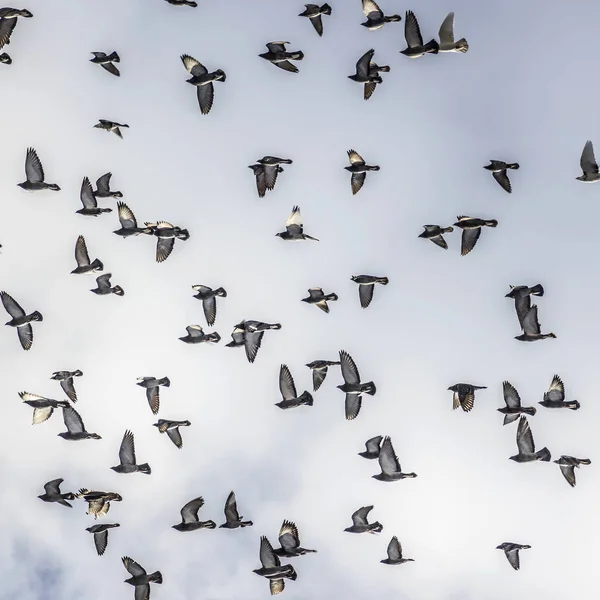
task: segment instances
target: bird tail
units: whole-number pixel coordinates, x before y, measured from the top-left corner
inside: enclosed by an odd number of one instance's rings
[[[454,228],[451,226],[444,228],[442,230],[443,233],[450,233],[454,231]]]
[[[326,302],[327,301],[337,301],[338,299],[338,298],[337,294],[333,293],[330,294],[325,297]]]
[[[551,458],[551,454],[549,450],[545,447],[534,454],[537,460],[545,462],[549,462]]]
[[[182,240],[185,241],[190,237],[189,231],[186,229],[181,229],[177,235],[177,238]]]
[[[102,270],[104,269],[104,265],[103,264],[99,259],[95,259],[91,264],[92,267],[97,270]]]
[[[112,212],[112,209],[110,208],[102,208],[99,210],[103,213],[108,213]]]
[[[20,16],[28,18],[30,18],[34,15],[30,11],[26,9],[22,9]]]
[[[456,47],[459,51],[464,53],[468,51],[469,47],[467,40],[465,38],[461,38],[458,42],[455,43]]]
[[[62,189],[56,184],[49,184],[48,187],[49,190],[55,191],[59,191]]]
[[[226,74],[223,70],[219,69],[215,71],[216,76],[217,75],[220,76],[220,80],[224,82],[226,81]]]
[[[214,521],[210,520],[203,523],[204,527],[208,529],[214,529],[216,528],[216,524]]]
[[[498,221],[494,219],[490,219],[492,220],[487,220],[485,221],[485,225],[491,227],[497,227],[498,223]]]
[[[112,288],[112,292],[117,295],[119,296],[123,296],[124,294],[124,290],[121,288],[122,287],[117,285]]]
[[[167,377],[165,377],[158,380],[157,381],[158,385],[160,385],[165,387],[169,387],[170,385],[170,379]]]
[[[227,297],[227,293],[225,289],[222,287],[220,287],[215,290],[216,295],[220,296],[221,297]]]
[[[369,382],[365,385],[365,387],[364,392],[368,394],[373,396],[376,392],[376,387],[373,381]]]
[[[568,408],[572,410],[577,410],[580,408],[580,404],[579,401],[575,400],[576,401],[571,401],[566,403],[566,408]]]
[[[281,325],[280,323],[275,323],[270,325],[269,329],[276,330],[280,330],[282,326]]]
[[[108,57],[108,59],[112,62],[120,62],[120,58],[116,51],[113,51]]]
[[[379,533],[382,531],[383,527],[381,523],[377,521],[370,525],[369,533]]]
[[[207,335],[207,341],[211,341],[212,342],[217,343],[221,340],[221,336],[216,332],[214,332],[212,333]]]
[[[518,170],[520,167],[521,166],[517,163],[510,163],[512,164],[507,164],[506,167],[507,169],[511,169]]]
[[[243,529],[243,527],[253,526],[253,522],[249,520],[250,521],[242,521],[241,520],[240,525]]]
[[[73,376],[83,376],[83,372],[81,370],[77,370],[73,372]]]
[[[43,321],[43,317],[41,313],[39,311],[35,311],[29,316],[29,320],[31,321],[35,321],[39,322]]]
[[[305,391],[298,399],[301,404],[304,404],[308,406],[313,406],[314,400],[312,396],[309,392]]]
[[[390,72],[390,66],[385,66],[385,65],[383,66],[379,66],[378,69],[381,72]]]
[[[194,0],[189,0],[187,3],[187,5],[193,8],[197,7],[198,6],[196,1]]]
[[[389,278],[387,277],[382,277],[378,279],[377,282],[383,285],[387,285],[389,282]]]
[[[540,284],[536,284],[538,285],[533,286],[529,289],[529,293],[533,295],[539,296],[543,296],[544,294],[544,289],[542,285]]]
[[[65,493],[61,495],[61,498],[65,500],[74,500],[76,497],[74,493],[68,492],[70,493]],[[580,462],[582,462],[581,460]]]
[[[290,58],[294,60],[303,60],[304,56],[304,54],[302,51],[298,51],[298,52],[291,53],[291,54]]]
[[[522,407],[522,412],[532,416],[536,414],[536,410],[538,410],[534,407]]]
[[[160,571],[157,571],[149,575],[149,579],[153,582],[158,584],[162,584],[163,580],[162,575]]]
[[[321,241],[317,238],[313,237],[306,234],[304,234],[304,236],[307,240],[308,239],[315,241]]]
[[[385,18],[385,21],[389,23],[394,22],[400,22],[402,18],[400,17],[402,16],[395,14],[397,15],[392,15]]]
[[[556,339],[557,337],[554,333],[553,333],[546,334],[545,338],[551,338]]]
[[[326,3],[320,7],[320,10],[321,14],[326,15],[331,15],[332,13],[332,8]]]
[[[139,472],[146,474],[151,474],[151,469],[148,463],[145,463],[138,465],[138,468]]]
[[[431,41],[424,45],[424,49],[426,53],[438,54],[439,50],[439,45],[436,41],[432,39]]]
[[[291,565],[289,565],[289,570],[287,573],[287,577],[293,581],[297,579],[297,574],[293,566]]]

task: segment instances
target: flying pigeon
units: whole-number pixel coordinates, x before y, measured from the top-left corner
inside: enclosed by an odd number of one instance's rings
[[[308,239],[316,241],[320,241],[318,239],[303,233],[303,225],[299,207],[294,205],[292,212],[285,223],[286,231],[275,234],[278,237],[286,241],[299,241]]]
[[[373,396],[376,392],[376,387],[373,381],[365,383],[361,383],[360,375],[355,363],[350,355],[344,350],[339,351],[342,375],[345,383],[336,387],[345,393],[345,412],[347,420],[352,420],[356,418],[360,412],[362,401],[362,394],[366,393]]]
[[[587,183],[593,183],[600,180],[600,175],[598,165],[595,158],[592,141],[588,140],[585,144],[581,155],[580,164],[583,174],[575,179]]]
[[[494,178],[503,189],[508,193],[512,193],[512,186],[507,174],[508,169],[518,170],[521,166],[517,163],[507,163],[503,161],[490,159],[490,164],[484,167],[486,170],[491,171]]]
[[[45,183],[45,176],[42,164],[34,148],[30,147],[27,150],[25,166],[26,181],[16,184],[23,189],[29,191],[35,191],[47,189],[53,191],[60,191],[61,188],[56,183]],[[1,35],[2,23],[5,19],[0,19],[0,37]]]
[[[286,52],[285,45],[291,42],[275,41],[265,44],[269,52],[259,54],[260,57],[270,62],[274,65],[289,72],[298,73],[298,68],[289,61],[294,60],[301,61],[304,57],[304,53],[301,51]]]
[[[466,53],[470,49],[466,39],[462,38],[456,42],[454,39],[454,13],[450,12],[444,20],[440,28],[439,33],[440,42],[439,47],[439,52],[457,52]]]
[[[539,404],[547,408],[567,408],[573,410],[578,410],[580,407],[580,403],[576,400],[565,401],[565,392],[564,385],[560,376],[554,375],[548,391],[544,393],[543,400]]]
[[[319,36],[323,36],[323,30],[322,15],[332,15],[332,8],[326,3],[319,7],[317,4],[305,4],[306,9],[297,16],[308,17],[310,21]]]
[[[368,523],[368,515],[375,506],[371,505],[362,507],[355,511],[352,516],[353,525],[343,530],[347,532],[360,533],[368,532],[373,534],[381,532],[383,528],[382,524],[377,521],[373,523]]]
[[[437,245],[444,249],[448,249],[447,244],[443,236],[444,233],[450,233],[454,231],[454,229],[452,226],[446,227],[441,227],[437,225],[423,225],[425,230],[417,237],[421,238],[428,239]]]
[[[378,459],[381,473],[371,476],[375,479],[388,482],[400,480],[406,478],[413,478],[417,477],[417,473],[402,473],[401,466],[395,453],[390,437],[386,436],[384,439],[379,452]]]
[[[375,284],[387,285],[389,281],[388,277],[383,276],[363,275],[351,276],[351,280],[359,285],[359,295],[360,303],[362,308],[367,308],[371,303],[373,296]]]
[[[510,459],[518,463],[532,462],[537,461],[549,462],[551,458],[551,452],[545,447],[536,452],[533,436],[528,422],[526,416],[521,416],[519,422],[516,438],[518,449],[518,454],[511,456]]]
[[[130,430],[126,430],[119,449],[119,456],[120,464],[110,468],[117,473],[125,474],[139,472],[146,474],[151,474],[151,469],[148,463],[138,464],[136,462],[134,439],[134,435]]]
[[[98,555],[102,556],[107,548],[108,542],[108,530],[112,528],[120,527],[120,523],[108,523],[104,524],[97,524],[85,529],[87,531],[93,534],[95,547]]]
[[[32,347],[33,341],[33,330],[30,322],[39,322],[43,321],[43,315],[38,311],[34,311],[28,315],[18,303],[6,292],[2,291],[0,295],[3,305],[11,318],[5,325],[17,328],[18,337],[23,349],[28,350]]]
[[[206,521],[199,521],[198,516],[199,509],[204,505],[204,501],[203,497],[198,497],[185,504],[180,511],[182,522],[171,527],[181,532],[193,531],[204,528],[209,529],[215,529],[216,525],[214,521],[210,520]]]
[[[351,165],[343,168],[351,172],[351,186],[353,195],[357,194],[363,186],[366,178],[366,173],[369,171],[379,171],[381,167],[375,166],[367,165],[361,155],[359,155],[355,150],[351,149],[347,151],[350,163]]]
[[[224,511],[226,522],[218,526],[221,528],[235,529],[235,528],[252,526],[253,522],[249,520],[245,521],[243,520],[243,516],[240,516],[238,512],[235,493],[231,491],[225,503]]]
[[[97,258],[91,263],[84,236],[80,235],[77,239],[75,249],[75,255],[77,266],[70,274],[87,274],[102,271],[104,267],[103,263]]]
[[[45,493],[37,497],[45,502],[55,502],[67,507],[73,507],[67,500],[75,500],[75,494],[70,492],[68,493],[61,493],[60,488],[60,484],[65,480],[59,477],[58,479],[52,480],[44,484]]]
[[[397,537],[393,536],[390,541],[387,548],[387,558],[380,561],[381,563],[391,565],[395,565],[400,564],[411,561],[414,561],[414,559],[408,558],[403,558],[402,547]]]
[[[505,554],[508,561],[515,570],[520,570],[519,550],[524,549],[530,549],[532,546],[519,544],[508,542],[504,542],[495,548],[503,550]]]
[[[102,129],[108,132],[112,132],[116,134],[119,138],[123,138],[120,128],[129,128],[129,125],[110,121],[111,120],[99,119],[99,123],[93,126],[96,128]]]
[[[298,397],[294,381],[287,365],[282,364],[280,368],[279,381],[279,387],[283,400],[275,405],[282,409],[288,409],[298,407],[302,405],[313,406],[313,396],[306,390]]]
[[[362,0],[362,10],[367,19],[367,21],[360,24],[370,30],[368,31],[374,31],[382,28],[385,24],[393,22],[401,22],[401,16],[397,14],[389,16],[385,16],[378,5],[374,0]]]
[[[113,53],[107,54],[103,52],[90,52],[95,56],[89,61],[96,64],[100,64],[106,71],[118,77],[120,76],[120,71],[113,63],[120,63],[120,58],[116,51],[111,52]]]
[[[511,383],[507,381],[503,381],[503,395],[506,406],[498,409],[497,410],[505,415],[503,425],[510,424],[519,418],[519,415],[524,414],[535,415],[536,411],[536,407],[522,407],[520,397],[517,391]]]
[[[122,287],[118,285],[111,287],[110,280],[112,273],[106,273],[96,278],[97,288],[91,289],[92,292],[98,295],[107,295],[114,294],[118,296],[124,296],[124,291]]]
[[[271,596],[281,593],[285,586],[284,577],[294,581],[297,577],[294,567],[290,564],[282,565],[279,558],[274,552],[272,546],[266,536],[261,536],[260,545],[260,560],[263,567],[253,570],[254,573],[269,579],[270,589]]]
[[[556,338],[557,336],[553,333],[541,334],[541,327],[538,318],[538,309],[537,305],[532,305],[523,318],[522,326],[524,333],[514,338],[520,341],[530,342],[548,338]]]
[[[75,389],[74,390],[73,378],[83,376],[83,372],[79,369],[74,371],[58,371],[53,373],[51,379],[60,382],[61,387],[67,396],[73,403],[77,403],[77,395]]]
[[[439,44],[433,39],[426,44],[423,44],[423,40],[418,22],[416,17],[412,11],[408,10],[405,17],[405,37],[407,45],[406,49],[399,52],[412,59],[418,58],[428,53],[437,54],[439,51]]]
[[[183,445],[183,441],[178,427],[189,426],[192,424],[189,420],[179,421],[175,421],[159,419],[157,423],[153,424],[153,426],[157,427],[160,433],[167,433],[168,436],[177,448],[181,449]]]
[[[327,301],[338,301],[338,296],[334,293],[324,294],[322,288],[309,288],[308,290],[309,296],[302,299],[302,301],[310,304],[314,304],[326,313],[329,313],[330,311]]]
[[[449,391],[453,391],[453,404],[452,409],[455,410],[460,406],[464,412],[468,412],[472,410],[474,406],[475,396],[475,390],[488,388],[485,386],[477,386],[465,383],[458,383],[448,388]]]
[[[562,455],[559,460],[552,461],[557,464],[558,464],[564,477],[571,487],[575,487],[576,483],[575,473],[574,469],[579,467],[581,464],[586,465],[591,465],[591,459],[580,459],[570,456]]]
[[[290,558],[303,555],[309,553],[313,553],[317,552],[316,550],[306,549],[301,547],[299,537],[298,530],[294,522],[284,520],[280,529],[279,536],[279,542],[282,548],[274,549],[273,551],[275,555]]]
[[[341,364],[340,361],[335,361],[317,360],[305,365],[312,370],[313,390],[315,393],[318,390],[325,379],[328,371],[328,367]]]
[[[227,297],[227,292],[222,286],[213,290],[213,289],[207,286],[201,285],[193,285],[192,289],[197,292],[193,297],[202,301],[204,315],[209,326],[213,326],[216,319],[217,308],[216,297]]]
[[[205,115],[209,113],[213,105],[214,97],[214,89],[213,82],[217,81],[226,82],[226,73],[220,69],[209,73],[206,67],[197,60],[189,55],[184,54],[180,57],[186,70],[193,76],[186,81],[197,88],[197,98],[201,113]]]
[[[461,243],[461,256],[465,256],[471,252],[475,246],[481,234],[481,228],[485,226],[494,228],[498,225],[498,221],[494,219],[488,220],[466,216],[457,216],[458,222],[454,223],[454,226],[463,229]]]

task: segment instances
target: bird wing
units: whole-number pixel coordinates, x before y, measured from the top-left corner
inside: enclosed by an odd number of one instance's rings
[[[576,485],[574,466],[570,465],[560,465],[560,469],[564,477],[569,484],[573,487]]]
[[[523,322],[525,318],[531,307],[531,296],[528,294],[518,296],[515,300],[515,308],[522,329],[523,327]]]
[[[379,453],[378,460],[382,473],[389,475],[400,472],[401,471],[401,467],[395,454],[390,437],[385,437]]]
[[[285,52],[286,50],[284,45],[289,44],[289,42],[275,41],[266,44],[267,49],[271,52]]]
[[[67,378],[69,379],[61,380],[60,383],[61,387],[69,399],[73,402],[77,402],[77,395],[74,387],[73,378]]]
[[[96,184],[97,192],[104,193],[109,193],[110,189],[110,180],[113,173],[109,172],[97,179]]]
[[[47,482],[44,486],[45,493],[52,495],[60,494],[59,486],[64,480],[61,478]]]
[[[126,430],[120,446],[119,453],[119,457],[121,465],[135,465],[136,463],[134,440],[134,435],[130,430]]]
[[[436,236],[429,238],[433,243],[443,248],[444,249],[448,249],[448,247],[447,243],[441,234]]]
[[[101,556],[103,555],[106,549],[108,542],[108,530],[105,530],[94,534],[94,542],[98,555]]]
[[[503,393],[505,402],[507,407],[512,408],[517,408],[521,406],[521,400],[519,395],[517,391],[511,383],[507,381],[503,381]]]
[[[275,567],[280,566],[280,561],[278,557],[274,554],[273,549],[271,544],[266,536],[261,536],[260,547],[260,560],[262,564],[263,568],[271,568]]]
[[[238,512],[236,499],[234,491],[231,491],[227,498],[225,505],[224,510],[225,517],[227,522],[236,522],[240,520],[240,517]]]
[[[275,186],[280,167],[277,165],[263,165],[263,171],[265,179],[265,185],[268,190],[273,190]]]
[[[17,328],[17,332],[19,340],[23,349],[28,351],[31,347],[33,342],[33,327],[29,323],[23,326]]]
[[[185,54],[180,57],[185,67],[192,76],[195,77],[203,75],[207,73],[207,69],[199,61],[192,57],[186,54]]]
[[[174,247],[175,238],[160,238],[157,240],[156,255],[156,262],[161,263],[165,261],[170,255]]]
[[[299,207],[295,206],[292,211],[285,224],[286,228],[294,226],[299,227],[301,232],[303,226],[302,219]]]
[[[204,85],[197,86],[197,98],[200,109],[202,114],[205,115],[209,113],[212,107],[214,99],[214,87],[212,81]]]
[[[450,12],[446,17],[443,22],[440,28],[439,33],[440,43],[443,45],[450,45],[454,44],[454,12]]]
[[[355,394],[349,394],[347,393],[345,397],[345,415],[347,420],[354,420],[358,415],[360,411],[362,403],[362,396]]]
[[[111,287],[110,284],[110,279],[112,275],[111,273],[106,273],[102,275],[101,275],[96,278],[97,285],[99,289],[106,289]]]
[[[69,406],[63,408],[63,417],[64,423],[69,433],[73,434],[76,433],[82,433],[85,431],[85,427],[81,417],[77,411],[73,408]]]
[[[90,264],[89,254],[87,248],[84,236],[80,235],[77,239],[75,249],[75,255],[76,261],[79,267],[84,266],[89,266]]]
[[[356,74],[364,78],[369,77],[370,64],[375,51],[374,49],[370,49],[357,61],[356,66]],[[361,162],[363,162],[359,155],[352,150],[348,153],[353,152],[357,156],[359,156]],[[352,158],[350,156],[350,161],[352,162]]]
[[[506,170],[494,172],[492,174],[494,178],[498,183],[506,192],[511,193],[512,189],[511,183],[507,174]]]
[[[356,384],[360,383],[360,375],[355,363],[350,355],[346,351],[342,350],[339,352],[341,367],[342,375],[346,384]]]
[[[366,172],[362,172],[358,173],[351,173],[351,186],[353,195],[357,194],[363,186],[366,178]]]
[[[153,414],[157,414],[159,410],[160,404],[160,395],[158,386],[153,388],[146,388],[146,394],[149,405]]]
[[[25,166],[26,178],[31,183],[36,183],[43,182],[45,178],[43,168],[40,160],[35,150],[30,147],[27,151]],[[5,20],[3,18],[0,23]]]
[[[171,428],[166,431],[167,434],[171,440],[176,446],[176,447],[181,448],[183,444],[183,441],[180,432],[178,428]]]
[[[283,549],[290,553],[300,545],[298,532],[295,523],[287,520],[284,520],[280,529],[279,536],[279,542]]]
[[[264,167],[261,166],[261,168],[254,171],[255,176],[256,180],[257,189],[259,197],[264,197],[267,189],[265,173]]]
[[[365,162],[361,155],[360,155],[353,149],[351,149],[347,151],[347,152],[351,165],[358,164],[365,164]]]
[[[253,363],[261,346],[262,339],[265,331],[260,331],[251,333],[247,332],[244,335],[244,343],[246,355],[249,362]]]
[[[150,584],[143,584],[135,586],[134,595],[134,600],[149,600],[150,596]]]
[[[532,305],[530,309],[525,316],[523,320],[522,326],[525,333],[529,335],[534,334],[540,334],[540,324],[538,320],[538,309],[537,305]]]
[[[362,308],[367,308],[370,304],[372,300],[374,291],[374,284],[369,284],[365,285],[359,285],[359,295],[360,303]]]
[[[182,508],[180,512],[182,520],[186,523],[197,522],[198,520],[198,512],[200,508],[204,505],[204,501],[203,497],[198,497],[185,504]]]
[[[299,71],[297,67],[294,64],[287,60],[273,63],[271,63],[278,67],[289,72],[296,73]]]
[[[548,399],[553,400],[563,401],[565,397],[565,392],[564,385],[561,379],[558,375],[554,375],[553,379],[548,390],[547,395]]]
[[[463,394],[458,394],[459,401],[462,408],[464,412],[468,412],[472,410],[474,406],[475,395],[473,389],[469,389]]]
[[[323,297],[323,292],[322,288],[315,287],[317,288],[312,288],[308,289],[308,292],[311,299],[316,300],[317,300]]]
[[[122,557],[122,561],[125,567],[130,574],[134,577],[142,576],[147,574],[146,570],[140,565],[135,561],[129,557],[125,556],[126,557]]]
[[[285,583],[284,579],[269,579],[270,595],[275,595],[279,594],[284,591],[285,587]]]
[[[376,12],[381,13],[381,11],[379,7],[375,1],[373,0],[362,0],[362,9],[364,14],[368,17],[370,13]]]
[[[82,183],[80,194],[80,198],[84,208],[97,208],[97,202],[93,192],[93,189],[90,181],[88,177],[84,177]]]
[[[123,202],[119,201],[117,204],[118,208],[118,215],[121,226],[125,229],[137,228],[137,222],[135,217],[131,209]]]
[[[13,31],[16,26],[18,18],[11,18],[7,19],[3,17],[0,21],[0,49],[10,42],[10,38]]]
[[[389,559],[393,561],[401,560],[402,556],[402,549],[401,545],[396,536],[393,536],[390,541],[387,548],[387,554]]]
[[[203,311],[208,325],[211,326],[214,324],[216,317],[217,311],[217,307],[215,295],[202,300],[203,307]]]
[[[582,170],[585,174],[597,174],[599,170],[598,165],[595,158],[592,141],[588,140],[584,146],[581,157],[580,161],[580,165]]]
[[[370,99],[370,98],[374,92],[377,86],[377,82],[368,82],[364,84],[364,99],[366,100]]]
[[[294,381],[292,376],[286,364],[282,364],[280,368],[279,381],[279,388],[283,398],[283,400],[292,400],[297,398],[297,393]]]
[[[366,441],[365,447],[366,445],[366,450],[371,453],[379,453],[380,449],[380,445],[382,440],[382,436],[376,436]]]
[[[505,550],[506,557],[511,565],[515,570],[520,570],[519,549],[513,549],[511,550]]]
[[[319,14],[314,17],[312,17],[309,19],[319,36],[323,36],[323,26],[321,14]]]
[[[461,256],[464,256],[471,252],[475,246],[481,234],[481,228],[474,229],[463,229],[462,233],[461,242]]]
[[[325,379],[328,371],[327,367],[321,369],[313,369],[312,371],[313,391],[317,391]]]
[[[7,293],[3,291],[0,295],[4,307],[8,313],[11,317],[16,318],[25,316],[25,312],[19,304]]]
[[[373,505],[369,506],[362,507],[355,511],[352,515],[353,525],[364,525],[368,524],[368,516],[369,512],[373,509]]]
[[[411,48],[418,47],[423,45],[423,40],[418,22],[416,17],[412,11],[408,10],[406,13],[405,24],[405,37],[407,44]]]
[[[522,416],[519,423],[516,436],[518,449],[520,454],[535,454],[535,445],[530,427],[526,417]]]
[[[108,63],[102,63],[101,66],[110,73],[118,77],[120,76],[120,72],[118,68],[111,62],[106,62]]]

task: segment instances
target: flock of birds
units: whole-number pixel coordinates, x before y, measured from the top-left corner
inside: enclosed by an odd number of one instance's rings
[[[116,199],[120,228],[112,233],[124,238],[144,235],[156,237],[156,261],[162,263],[172,254],[176,240],[188,240],[189,230],[164,221],[145,222],[141,228],[120,191],[110,190],[111,172],[97,178],[95,190],[88,176],[82,179],[79,215],[95,217],[112,212],[111,208],[98,206],[98,199]],[[84,374],[79,370],[54,372],[51,379],[58,381],[68,400],[57,400],[22,391],[19,397],[33,409],[33,425],[49,420],[55,409],[61,409],[66,430],[58,435],[66,440],[102,439],[98,433],[88,432],[79,413],[72,406],[78,401],[73,379]],[[271,595],[284,591],[285,579],[296,580],[297,574],[293,564],[282,564],[281,558],[293,558],[317,551],[301,547],[297,524],[285,519],[279,531],[279,547],[274,549],[266,535],[260,538],[259,558],[262,566],[253,572],[269,580]],[[306,365],[312,372],[313,394],[319,390],[331,367],[339,366],[344,383],[337,386],[345,395],[345,418],[353,421],[360,413],[363,396],[377,393],[374,381],[364,382],[352,357],[344,350],[339,351],[339,360],[316,360]],[[517,389],[507,380],[502,384],[505,406],[497,410],[504,415],[504,426],[518,421],[516,437],[518,453],[509,458],[516,462],[551,461],[551,452],[545,447],[537,451],[526,415],[536,415],[536,407],[522,405]],[[466,39],[454,40],[454,12],[446,15],[439,32],[439,39],[424,43],[416,16],[409,9],[404,18],[407,48],[400,52],[411,59],[441,52],[465,53],[470,49]],[[88,505],[88,513],[95,518],[106,516],[112,503],[123,500],[119,493],[81,488],[77,493],[61,491],[62,478],[46,482],[40,500],[72,507],[69,501],[82,498]],[[514,300],[521,333],[515,339],[529,342],[556,337],[555,333],[542,333],[532,296],[544,296],[543,286],[513,286],[506,296]],[[447,250],[445,237],[456,227],[462,229],[461,256],[472,252],[484,227],[496,228],[498,220],[459,215],[453,226],[426,225],[420,236]],[[360,457],[378,461],[381,472],[372,476],[379,481],[391,482],[418,477],[414,472],[403,472],[389,436],[369,438]],[[214,82],[226,82],[226,74],[221,68],[211,72],[192,56],[184,54],[180,57],[191,78],[186,81],[196,87],[200,113],[209,115],[214,101]],[[266,331],[282,329],[280,324],[245,319],[234,326],[228,347],[244,347],[248,362],[254,362]],[[16,329],[23,350],[33,348],[33,323],[44,321],[39,310],[28,312],[6,291],[0,293],[2,304],[11,318],[6,324]],[[259,198],[275,188],[278,176],[293,160],[266,155],[251,165]],[[390,67],[373,63],[374,49],[370,49],[356,62],[356,73],[348,77],[364,86],[364,99],[368,101]],[[313,405],[313,395],[306,389],[299,395],[289,367],[281,364],[278,384],[283,399],[275,405],[284,410]],[[26,150],[25,181],[17,185],[30,192],[61,190],[58,184],[47,182],[41,160],[33,147]],[[161,571],[150,573],[127,555],[121,559],[131,577],[125,581],[135,587],[135,600],[149,600],[151,583],[163,582]],[[137,462],[133,433],[126,429],[119,450],[119,464],[110,468],[119,474],[152,473],[150,464]],[[205,501],[200,495],[181,507],[181,522],[172,526],[181,533],[216,528],[216,522],[198,518]],[[287,42],[276,41],[266,44],[268,51],[259,56],[283,70],[297,74],[298,68],[291,62],[303,60],[303,51],[286,51]],[[194,297],[201,301],[206,322],[212,328],[217,317],[217,298],[227,298],[226,289],[193,284]],[[562,379],[556,374],[539,404],[548,409],[580,409],[579,401],[567,399]],[[380,166],[369,164],[353,149],[348,150],[351,191],[355,196],[365,184],[367,173],[380,171]],[[84,236],[78,236],[75,246],[76,268],[70,272],[78,275],[102,272],[105,264],[98,258],[91,260]],[[28,9],[1,8],[0,13],[0,50],[9,43],[19,19],[33,17]],[[283,231],[275,234],[284,241],[320,241],[305,232],[299,206],[294,206]],[[373,31],[403,19],[400,15],[386,16],[374,0],[361,0],[366,20],[362,25]],[[361,308],[370,307],[376,285],[388,286],[389,277],[363,274],[350,278],[357,284]],[[447,388],[453,392],[452,409],[473,410],[476,391],[487,387],[461,382]],[[170,386],[170,378],[140,377],[136,384],[145,389],[150,410],[157,416],[160,406],[160,388]],[[373,505],[361,507],[352,514],[352,525],[344,530],[351,533],[379,533],[384,528],[380,522],[368,522]],[[191,426],[191,421],[160,419],[153,425],[178,448],[184,446],[180,428]],[[253,526],[238,513],[236,495],[232,490],[225,501],[223,528],[233,529]],[[583,174],[576,179],[588,183],[600,180],[591,140],[584,145],[580,163]],[[485,167],[506,193],[513,192],[507,171],[519,169],[519,164],[493,160]],[[323,16],[333,15],[330,5],[307,4],[299,16],[308,18],[319,36],[323,35]],[[575,467],[591,464],[589,459],[563,455],[556,462],[569,485],[576,486]],[[302,301],[329,313],[329,302],[338,301],[338,294],[314,287]],[[119,522],[89,526],[98,556],[107,550],[109,529],[120,527]],[[92,61],[114,76],[120,77],[118,52],[93,52]],[[180,340],[189,344],[221,341],[218,332],[205,333],[201,325],[193,324]],[[398,565],[414,560],[405,557],[399,539],[391,537],[383,564]],[[103,273],[96,278],[95,294],[124,296],[121,285],[111,285],[111,273]],[[519,551],[531,546],[513,542],[498,544],[515,570],[520,568]],[[129,125],[102,119],[94,126],[123,138],[121,130]],[[194,0],[165,0],[175,6],[197,7]],[[0,63],[12,64],[11,56],[0,54]]]

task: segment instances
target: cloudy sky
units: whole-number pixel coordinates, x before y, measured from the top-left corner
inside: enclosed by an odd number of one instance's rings
[[[129,555],[150,570],[161,569],[165,584],[152,587],[152,599],[256,600],[268,597],[268,583],[256,575],[260,534],[275,542],[283,518],[296,521],[304,545],[319,552],[293,561],[299,575],[283,592],[288,600],[378,597],[397,600],[504,600],[588,598],[596,583],[599,477],[595,364],[598,335],[595,224],[600,216],[600,188],[578,183],[580,151],[588,138],[600,145],[595,88],[587,79],[597,69],[596,36],[600,7],[587,1],[571,12],[545,1],[487,3],[435,0],[417,6],[381,0],[387,14],[415,9],[425,39],[432,39],[449,10],[456,12],[456,38],[467,37],[470,52],[408,60],[398,52],[405,48],[402,22],[372,33],[364,28],[360,0],[332,0],[322,39],[299,14],[304,6],[289,0],[200,0],[198,9],[177,8],[159,0],[27,1],[34,18],[19,21],[8,49],[14,64],[1,66],[2,128],[0,285],[28,310],[42,311],[31,352],[21,351],[14,329],[0,331],[4,427],[1,445],[0,596],[17,600],[134,598],[120,556]],[[512,381],[527,406],[538,402],[556,372],[562,376],[569,396],[582,401],[580,412],[540,410],[530,421],[538,448],[591,459],[572,490],[553,463],[517,464],[507,459],[516,452],[514,425],[502,427],[502,380]],[[167,220],[190,230],[165,264],[155,264],[153,238],[122,239],[110,233],[118,227],[115,200],[103,201],[114,213],[94,219],[76,214],[82,177],[94,180],[107,171],[140,221]],[[333,368],[311,407],[279,411],[279,364],[288,364],[300,391],[312,388],[307,361],[336,358],[341,348],[353,355],[363,377],[378,386],[354,422],[345,421],[340,371]],[[60,412],[36,427],[18,391],[64,399],[52,371],[82,369],[76,408],[101,441],[66,442],[56,435],[64,429]],[[64,477],[63,492],[85,487],[121,493],[105,521],[119,523],[102,558],[85,529],[94,523],[81,500],[71,509],[38,501],[45,481]],[[233,488],[241,514],[254,521],[254,528],[180,533],[172,529],[184,502],[204,495],[203,518],[222,522],[224,500]],[[508,285],[542,283],[547,293],[537,300],[542,327],[559,337],[529,345],[512,339],[520,333]],[[471,255],[460,257],[460,232],[448,235],[448,252],[418,237],[424,223],[450,224],[461,214],[499,220],[498,228],[485,230]],[[206,324],[192,284],[225,287],[215,327],[224,340],[218,345],[185,346],[178,340],[188,324]],[[418,472],[417,479],[388,484],[371,479],[378,465],[357,456],[366,439],[390,434],[404,470]],[[137,377],[167,375],[173,384],[161,392],[160,418],[191,420],[180,451],[158,432]],[[125,292],[124,298],[91,295],[94,277],[73,276],[75,240],[79,234]],[[215,84],[214,110],[203,117],[179,55],[186,53],[227,74],[227,82]],[[247,363],[243,350],[224,348],[234,324],[245,318],[282,323],[281,331],[267,333],[255,364]],[[370,101],[362,100],[362,86],[348,79],[359,56],[375,47],[375,62],[392,66]],[[249,165],[267,153],[292,158],[273,191],[259,200]],[[36,147],[49,180],[63,191],[29,194],[19,188],[27,146]],[[257,58],[270,40],[286,40],[306,54],[295,76]],[[152,466],[151,477],[111,472],[125,428],[135,432],[137,459]],[[351,147],[380,167],[357,196],[351,196],[346,152]],[[276,237],[295,203],[301,207],[306,231],[322,241],[288,245]],[[379,536],[345,534],[353,510],[368,504],[384,527]],[[470,414],[452,410],[450,385],[463,381],[485,386]],[[509,197],[482,167],[491,158],[520,162]],[[389,286],[377,287],[372,305],[363,311],[352,274],[388,275]],[[328,315],[300,301],[313,285],[340,296]],[[391,536],[397,534],[413,563],[393,568],[380,564]],[[120,53],[120,79],[89,62],[90,51]],[[517,573],[495,547],[506,540],[528,544]],[[92,127],[100,117],[130,124],[122,139]],[[577,41],[559,41],[558,31],[577,31]]]

